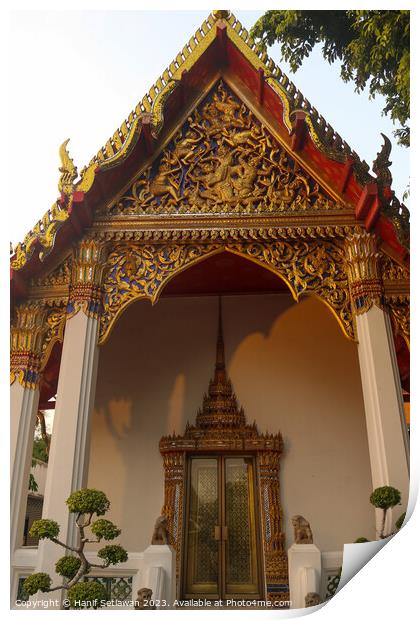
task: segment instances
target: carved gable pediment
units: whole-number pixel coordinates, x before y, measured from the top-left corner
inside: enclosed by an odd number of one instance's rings
[[[343,208],[294,160],[246,105],[220,80],[187,119],[166,147],[148,168],[142,170],[129,189],[107,207],[106,215],[111,216],[199,214],[288,214],[296,212],[332,211]]]

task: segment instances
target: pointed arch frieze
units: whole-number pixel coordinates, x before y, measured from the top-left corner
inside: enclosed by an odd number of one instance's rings
[[[295,239],[287,240],[276,240],[268,241],[219,241],[205,243],[199,242],[149,244],[125,243],[114,246],[108,257],[103,286],[103,312],[100,319],[100,330],[99,343],[105,343],[117,319],[130,304],[139,299],[147,299],[154,304],[169,281],[187,268],[219,252],[225,251],[234,253],[256,263],[278,275],[288,286],[294,299],[298,301],[302,295],[314,295],[327,305],[338,321],[345,335],[351,339],[355,338],[352,312],[343,252],[340,246],[331,241]]]

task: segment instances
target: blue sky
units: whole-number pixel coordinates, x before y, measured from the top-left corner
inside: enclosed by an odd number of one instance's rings
[[[114,132],[211,11],[36,11],[11,12],[10,17],[9,60],[9,177],[12,187],[20,187],[22,180],[22,148],[31,152],[31,166],[25,166],[25,182],[31,189],[22,196],[19,203],[19,218],[11,217],[9,236],[13,244],[20,240],[58,197],[58,148],[66,138],[70,138],[70,153],[79,169],[84,166]],[[296,74],[292,74],[287,65],[280,58],[279,46],[274,46],[270,51],[272,57],[288,74],[304,95],[362,158],[371,164],[382,144],[381,131],[392,139],[393,123],[382,115],[383,99],[370,100],[367,93],[355,94],[352,84],[344,84],[339,77],[339,66],[330,66],[323,59],[319,51],[315,51]],[[409,151],[396,145],[393,139],[392,170],[396,194],[401,198],[409,179]],[[264,11],[233,11],[248,30]]]

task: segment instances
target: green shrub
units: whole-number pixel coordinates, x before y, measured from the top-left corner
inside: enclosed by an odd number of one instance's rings
[[[26,578],[23,584],[23,589],[30,595],[34,595],[39,591],[43,592],[47,592],[51,585],[51,578],[47,573],[39,572],[31,575]]]
[[[107,564],[116,564],[127,561],[128,555],[125,549],[119,545],[107,545],[98,551],[98,557],[106,561]]]
[[[80,558],[73,556],[63,556],[56,562],[55,567],[56,573],[71,580],[75,576],[81,566],[81,562]]]
[[[94,514],[98,516],[105,514],[109,508],[110,503],[104,492],[94,489],[81,489],[81,490],[73,492],[66,501],[68,508],[71,513]]]
[[[370,541],[366,538],[364,537],[360,537],[358,538],[353,542],[356,543],[363,543],[368,542]]]
[[[401,514],[401,515],[396,522],[395,525],[398,530],[401,528],[404,522],[406,516],[406,512],[405,512]]]
[[[370,503],[377,508],[380,508],[386,510],[401,503],[401,494],[398,490],[393,487],[389,486],[384,486],[378,488],[373,491],[370,497]]]
[[[68,597],[70,604],[70,608],[75,609],[85,609],[86,607],[96,609],[101,606],[101,601],[107,601],[107,596],[105,588],[102,584],[95,581],[87,581],[85,582],[78,582],[68,590]],[[87,605],[83,605],[83,603],[87,603]]]
[[[53,520],[47,519],[41,519],[34,521],[29,531],[29,535],[34,538],[45,539],[57,538],[59,534],[60,528],[57,522]]]
[[[120,535],[121,531],[119,528],[110,521],[105,519],[99,519],[93,523],[91,527],[92,531],[99,540],[105,539],[106,540],[112,540]]]

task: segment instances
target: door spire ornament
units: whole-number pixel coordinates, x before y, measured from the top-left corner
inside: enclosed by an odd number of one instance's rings
[[[281,434],[260,433],[255,422],[248,424],[243,408],[239,405],[226,369],[222,317],[221,297],[219,301],[216,356],[213,378],[210,379],[208,391],[204,396],[202,406],[197,412],[194,426],[187,423],[184,435],[171,435],[162,437],[159,443],[159,448],[163,458],[165,477],[164,504],[162,514],[167,517],[170,540],[176,551],[177,561],[177,574],[179,578],[185,521],[183,510],[186,486],[187,456],[195,454],[238,453],[255,455],[258,469],[259,487],[259,504],[262,533],[266,589],[266,597],[270,600],[288,600],[288,573],[287,554],[285,550],[285,537],[282,527],[282,511],[280,502],[279,479],[280,458],[283,450],[283,440]]]

